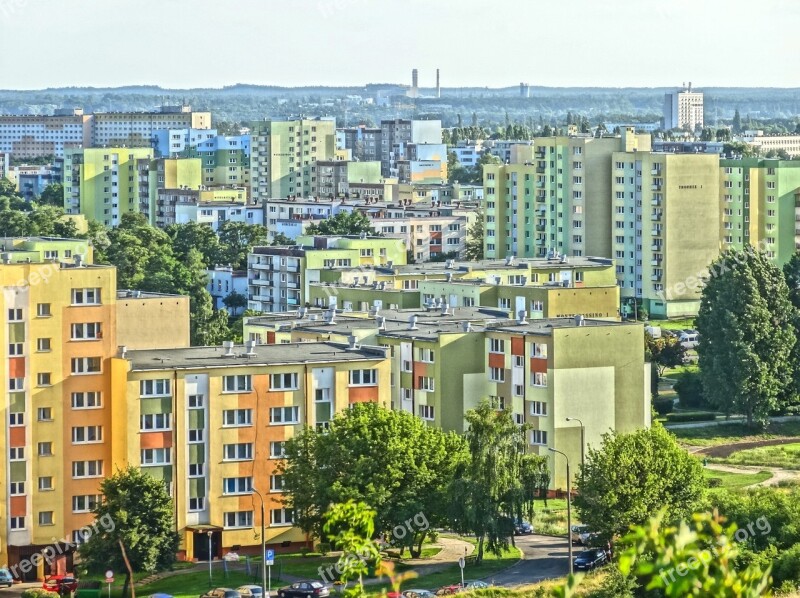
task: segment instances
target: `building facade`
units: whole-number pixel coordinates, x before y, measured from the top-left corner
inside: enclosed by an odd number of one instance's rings
[[[691,82],[689,86],[677,91],[666,93],[664,101],[664,126],[665,130],[676,129],[682,129],[693,131],[704,127],[704,96],[702,92],[692,91]]]

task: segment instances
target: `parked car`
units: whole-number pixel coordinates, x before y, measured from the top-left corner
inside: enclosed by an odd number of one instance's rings
[[[11,587],[14,581],[13,578],[8,569],[2,568],[4,569],[0,569],[0,586],[4,586]]]
[[[460,584],[453,584],[451,585],[447,585],[440,588],[435,592],[436,596],[452,595],[457,593],[463,589]]]
[[[330,593],[328,588],[320,582],[316,581],[304,581],[297,582],[287,587],[278,590],[278,598],[307,598],[311,597],[318,598],[323,598],[328,597]]]
[[[201,596],[200,598],[242,598],[238,591],[230,588],[221,587],[210,590]]]
[[[592,533],[587,525],[573,525],[571,528],[571,540],[573,544],[577,544],[586,545]]]
[[[683,347],[686,349],[695,349],[699,344],[699,334],[695,331],[687,331],[689,330],[681,332],[683,333],[678,337],[681,345]]]
[[[237,588],[236,590],[242,598],[262,598],[263,594],[262,587],[257,585],[244,585]]]
[[[485,589],[490,587],[490,584],[482,581],[476,580],[466,580],[463,585],[463,590],[472,590]]]
[[[607,561],[607,556],[605,550],[601,549],[591,549],[580,552],[574,559],[574,568],[577,570],[591,570],[606,563]]]
[[[427,590],[421,589],[410,589],[402,592],[403,598],[434,598],[435,594]]]
[[[71,575],[54,575],[45,578],[42,585],[42,589],[59,594],[68,594],[76,591],[78,586],[78,579]]]
[[[534,531],[532,524],[526,521],[520,521],[514,524],[514,534],[519,535],[532,534]]]

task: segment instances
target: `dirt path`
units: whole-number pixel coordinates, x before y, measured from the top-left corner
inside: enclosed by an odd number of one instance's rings
[[[750,487],[758,485],[763,486],[774,486],[785,481],[800,481],[800,471],[782,469],[773,467],[755,466],[734,466],[716,463],[708,463],[706,468],[711,470],[732,473],[758,473],[764,471],[771,473],[772,477]]]
[[[796,437],[784,437],[782,438],[776,438],[757,441],[747,441],[709,447],[688,447],[691,453],[706,455],[710,457],[722,458],[726,458],[735,452],[755,448],[797,443],[800,442],[800,438]]]

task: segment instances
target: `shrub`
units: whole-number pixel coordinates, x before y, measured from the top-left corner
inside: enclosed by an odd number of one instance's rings
[[[439,538],[439,534],[437,531],[433,530],[434,531],[429,531],[427,536],[429,540],[432,544],[437,542]]]
[[[302,547],[300,550],[301,555],[304,557],[308,557],[309,555],[312,551],[310,548],[306,547]]]
[[[686,371],[674,386],[674,390],[678,393],[681,408],[707,409],[711,407],[705,398],[700,373],[697,371]]]
[[[672,412],[674,407],[674,403],[673,399],[669,398],[657,398],[653,400],[653,404],[654,408],[659,415],[663,416],[668,414]]]
[[[720,478],[713,477],[715,478],[709,478],[707,479],[707,483],[709,488],[717,488],[722,486],[724,481]]]
[[[714,421],[717,416],[713,413],[672,413],[667,416],[667,423],[697,422]]]
[[[327,556],[331,551],[331,547],[329,543],[325,542],[321,542],[318,546],[318,552],[323,556]]]
[[[796,544],[784,551],[778,556],[774,564],[773,575],[776,585],[781,584],[787,581],[792,582],[796,582],[800,581],[800,544]]]
[[[57,593],[48,591],[41,588],[33,588],[22,591],[21,598],[59,598],[59,595]]]

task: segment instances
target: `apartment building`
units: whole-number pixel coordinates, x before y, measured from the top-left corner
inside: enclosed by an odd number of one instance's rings
[[[335,159],[335,118],[319,117],[314,119],[280,120],[275,119],[252,123],[251,128],[251,198],[258,201],[274,197],[286,197],[292,195],[304,197],[314,194],[317,187],[317,169],[316,162]]]
[[[0,486],[0,557],[20,578],[30,581],[43,578],[45,563],[31,570],[17,570],[13,566],[50,547],[57,555],[48,574],[72,571],[72,549],[63,545],[53,548],[57,538],[81,542],[81,527],[91,524],[102,477],[111,472],[118,427],[113,420],[110,362],[119,344],[188,345],[188,298],[162,295],[153,301],[140,295],[120,300],[114,267],[92,265],[92,246],[85,240],[44,238],[8,238],[0,240],[0,315],[0,357],[4,364],[1,375],[5,433],[0,436]]]
[[[692,131],[704,127],[704,96],[703,92],[692,91],[692,86],[690,82],[680,90],[666,93],[664,101],[664,129],[683,129]]]
[[[245,199],[248,194],[248,190],[243,188],[233,189],[212,188],[196,192],[191,192],[194,199],[187,201],[180,201],[175,204],[175,223],[182,224],[193,222],[209,225],[215,232],[227,222],[237,222],[247,224],[265,226],[264,213],[261,206],[253,204],[245,204]]]
[[[83,110],[77,109],[73,111],[60,111],[64,113],[49,116],[39,115],[0,115],[0,153],[8,153],[19,159],[26,159],[47,156],[65,157],[65,150],[92,146],[91,127],[91,116],[83,114]]]
[[[309,284],[319,282],[326,272],[334,268],[369,268],[389,264],[406,264],[406,251],[403,242],[399,240],[374,237],[363,236],[302,236],[297,238],[297,247],[254,247],[252,253],[248,255],[248,309],[264,312],[283,312],[303,307],[308,301]]]
[[[390,175],[397,178],[401,184],[445,184],[447,180],[447,146],[440,143],[410,143],[405,145],[403,156],[395,158],[394,166],[390,167]]]
[[[181,539],[180,559],[209,559],[209,531],[212,558],[220,558],[235,545],[243,552],[259,553],[262,539],[253,533],[262,524],[254,490],[263,495],[267,546],[305,545],[306,535],[293,525],[293,515],[283,502],[283,487],[279,467],[284,442],[307,426],[323,429],[335,414],[358,402],[373,402],[389,407],[389,363],[384,349],[329,343],[284,344],[277,346],[229,346],[225,347],[198,347],[166,351],[162,350],[129,351],[112,362],[112,387],[126,410],[120,422],[124,450],[113,463],[131,463],[168,484],[175,503],[177,529]]]
[[[4,178],[9,179],[9,173],[11,170],[11,156],[9,152],[0,151],[0,179]]]
[[[211,113],[206,111],[193,111],[191,106],[183,105],[164,105],[158,111],[146,112],[113,112],[92,114],[89,121],[91,128],[91,146],[96,147],[122,147],[151,148],[159,130],[211,129]]]
[[[410,144],[442,144],[442,138],[441,120],[416,120],[394,119],[394,120],[381,120],[381,164],[383,177],[393,176],[392,172],[397,172],[399,160],[410,160]],[[446,167],[446,152],[444,159]]]
[[[341,160],[321,160],[316,163],[317,184],[313,191],[313,195],[320,198],[349,198],[351,194],[351,184],[356,183],[378,186],[382,186],[385,182],[381,174],[381,165],[379,161],[364,162]]]
[[[206,270],[207,282],[207,289],[211,295],[213,300],[215,309],[225,309],[232,315],[237,315],[241,310],[235,310],[229,309],[225,306],[224,301],[230,294],[236,293],[246,297],[248,284],[247,271],[239,270],[235,270],[228,266],[217,266],[212,270]]]
[[[382,128],[372,128],[361,125],[361,126],[340,129],[336,132],[340,133],[342,141],[342,149],[346,149],[351,150],[353,159],[359,161],[381,161],[382,157]]]
[[[769,134],[765,135],[762,130],[747,131],[742,135],[738,139],[758,149],[762,156],[771,151],[784,151],[788,153],[790,157],[795,158],[800,157],[800,134],[789,134],[785,135],[777,134]]]
[[[530,162],[485,166],[484,171],[485,214],[484,249],[486,258],[500,258],[511,255],[527,258],[561,254],[573,256],[611,256],[611,240],[608,231],[611,224],[611,179],[612,153],[619,151],[649,151],[650,135],[637,135],[630,129],[620,135],[597,138],[586,135],[537,138],[533,147],[534,160]]]
[[[611,213],[614,224],[604,231],[612,237],[613,251],[623,302],[637,300],[651,316],[660,318],[689,316],[697,313],[701,296],[700,277],[719,253],[720,212],[719,207],[719,157],[711,154],[663,154],[646,151],[614,152],[612,191],[614,195]]]
[[[428,214],[414,215],[398,215],[370,218],[375,230],[388,238],[401,239],[417,264],[446,256],[449,258],[458,259],[463,257],[466,244],[468,222],[465,216],[442,215],[434,208],[430,208]]]
[[[63,175],[64,195],[64,206],[67,214],[82,214],[88,219],[95,220],[110,227],[119,225],[122,214],[139,212],[143,206],[150,206],[149,190],[146,172],[140,170],[153,159],[153,150],[148,147],[111,147],[103,148],[69,149],[65,152]]]
[[[165,226],[175,221],[174,213],[176,202],[174,196],[176,192],[180,197],[180,191],[198,190],[202,189],[201,180],[201,160],[196,158],[162,158],[148,159],[139,159],[137,164],[140,204],[139,211],[146,216],[152,225]],[[184,198],[178,197],[179,201]]]
[[[250,188],[250,168],[251,152],[249,135],[229,136],[215,135],[199,140],[179,152],[179,157],[190,158],[199,158],[202,162],[202,185],[209,187],[241,187]]]
[[[180,129],[161,129],[154,131],[153,136],[151,141],[156,157],[173,157],[186,151],[188,151],[217,137],[217,129],[204,129],[182,128]]]
[[[800,244],[800,235],[797,231],[796,210],[797,199],[800,192],[800,161],[788,161],[753,158],[742,158],[737,160],[724,159],[719,162],[720,181],[719,185],[720,199],[720,239],[723,249],[733,248],[741,249],[748,244],[763,250],[781,266],[788,262]]]

